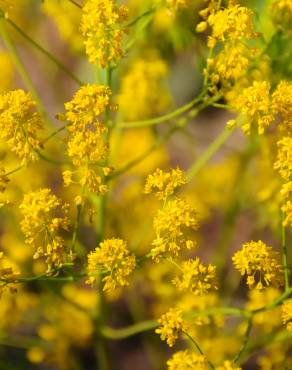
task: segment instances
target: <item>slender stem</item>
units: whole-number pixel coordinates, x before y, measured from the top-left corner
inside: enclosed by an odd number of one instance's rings
[[[118,129],[119,128],[138,128],[150,126],[155,125],[171,120],[184,113],[191,109],[193,106],[202,101],[205,94],[205,90],[201,94],[190,102],[186,104],[171,112],[161,116],[150,119],[140,121],[128,122],[122,122],[117,124]]]
[[[127,28],[128,28],[133,26],[146,16],[147,16],[155,12],[156,8],[154,7],[152,8],[151,8],[147,10],[141,14],[131,21],[124,26]]]
[[[72,73],[70,69],[64,65],[64,64],[48,51],[45,49],[28,35],[16,24],[10,19],[6,17],[6,21],[24,38],[35,48],[49,59],[71,78],[73,80],[79,85],[83,85],[84,83],[73,73]]]
[[[72,238],[72,251],[74,252],[76,242],[78,234],[79,227],[81,216],[82,208],[82,204],[77,204],[76,208],[77,210],[76,220],[75,223]]]
[[[233,360],[236,364],[239,361],[242,355],[246,349],[250,335],[253,323],[252,318],[251,316],[248,320],[247,327],[244,338],[243,342],[240,349],[238,353],[234,358]]]
[[[37,91],[36,90],[30,77],[21,59],[14,43],[6,29],[6,20],[4,17],[0,17],[0,32],[6,46],[10,53],[15,65],[27,88],[31,92],[41,114],[47,119],[47,115],[45,109]]]
[[[220,135],[216,137],[216,139],[212,142],[198,159],[191,166],[188,170],[187,173],[187,177],[189,181],[193,179],[193,178],[204,166],[214,155],[222,146],[229,138],[232,134],[233,132],[234,131],[229,129],[225,128]]]
[[[197,350],[201,355],[206,357],[204,353],[201,348],[193,337],[186,332],[184,330],[183,332],[190,340],[193,344]],[[207,359],[208,367],[211,369],[215,370],[215,368],[213,364]]]
[[[15,173],[19,171],[25,167],[25,165],[21,165],[16,168],[6,173],[5,175],[8,176]]]
[[[38,150],[35,150],[35,151],[41,159],[47,162],[55,165],[60,165],[68,163],[65,161],[59,161],[48,157],[44,154]]]
[[[269,310],[283,303],[284,300],[289,297],[292,293],[292,288],[290,288],[286,291],[280,296],[272,302],[258,309],[257,309],[250,311],[254,314],[260,312]]]
[[[63,131],[68,125],[66,125],[68,124],[64,125],[58,129],[54,131],[46,138],[41,142],[44,144],[55,136],[59,133]]]
[[[74,0],[67,0],[76,6],[80,9],[82,9],[82,5],[81,5]]]
[[[144,332],[152,330],[158,327],[158,323],[156,321],[152,320],[148,320],[146,321],[142,321],[127,327],[114,329],[106,326],[101,327],[100,331],[102,335],[106,338],[114,340],[117,340],[127,338],[141,333]]]
[[[281,221],[281,238],[282,250],[283,266],[284,270],[285,288],[286,293],[289,289],[289,273],[287,257],[287,248],[286,233],[286,229],[284,225],[285,213],[281,211],[281,216],[282,214]]]

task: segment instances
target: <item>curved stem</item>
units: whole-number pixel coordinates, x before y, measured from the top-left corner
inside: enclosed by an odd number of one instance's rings
[[[250,335],[252,327],[253,321],[252,323],[252,318],[251,316],[248,320],[248,323],[244,338],[242,345],[238,353],[234,358],[233,360],[236,364],[238,362],[246,349]]]
[[[234,131],[229,129],[225,128],[224,129],[220,135],[216,137],[216,139],[212,142],[198,159],[194,162],[192,166],[188,169],[187,174],[188,181],[192,180],[193,178],[204,166],[214,155],[222,146],[229,138],[232,134],[233,132]]]
[[[128,122],[122,122],[117,124],[118,129],[119,128],[138,128],[156,125],[170,120],[177,117],[191,109],[193,106],[202,101],[205,93],[205,91],[204,90],[201,94],[190,102],[186,104],[171,112],[161,116],[150,119],[140,121]]]
[[[73,73],[72,73],[70,69],[64,65],[64,64],[48,51],[35,41],[28,35],[15,23],[10,19],[6,18],[7,23],[8,23],[24,38],[35,48],[49,59],[71,78],[73,80],[79,85],[83,85],[84,83]]]
[[[203,356],[207,358],[199,345],[193,337],[186,332],[184,330],[183,332],[189,339],[193,344],[199,353]],[[215,368],[213,364],[207,359],[207,363],[209,368],[215,370]]]
[[[139,334],[143,332],[152,330],[158,327],[158,323],[156,321],[152,320],[146,320],[148,321],[144,321],[122,328],[116,328],[116,329],[105,326],[101,327],[100,330],[101,334],[106,338],[114,340],[117,340],[126,338]]]

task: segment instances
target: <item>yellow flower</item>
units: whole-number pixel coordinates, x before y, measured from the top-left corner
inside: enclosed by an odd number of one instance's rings
[[[72,182],[77,183],[95,193],[103,193],[107,191],[107,187],[103,183],[103,167],[107,173],[107,169],[106,160],[109,153],[109,147],[107,137],[107,128],[99,119],[107,109],[111,109],[110,102],[111,91],[107,86],[89,85],[81,87],[75,94],[72,100],[65,104],[66,114],[66,118],[69,123],[67,127],[69,134],[69,138],[67,146],[67,152],[77,170],[75,171],[64,171],[63,176],[65,186],[69,186]],[[76,177],[73,182],[73,175]]]
[[[2,252],[0,252],[0,298],[4,291],[10,290],[8,291],[13,292],[17,291],[16,290],[16,286],[13,282],[17,277],[19,273],[15,271],[14,270],[9,262]]]
[[[101,67],[104,68],[110,65],[116,65],[119,60],[123,55],[123,51],[121,46],[122,40],[127,31],[123,24],[127,18],[128,10],[126,6],[118,6],[114,0],[87,0],[83,8],[83,12],[81,22],[81,31],[84,37],[84,43],[90,63],[97,64],[97,61]]]
[[[167,63],[154,54],[150,54],[150,56],[137,58],[132,64],[126,75],[122,79],[120,92],[117,98],[118,105],[126,120],[131,121],[148,118],[160,114],[170,104],[170,96],[163,82],[168,73]],[[132,104],[134,100],[136,104]]]
[[[282,125],[284,129],[289,130],[291,133],[292,126],[291,122],[292,108],[292,82],[290,81],[280,81],[272,95],[272,99],[273,109],[280,114],[283,121]]]
[[[207,363],[206,356],[193,353],[192,352],[191,354],[189,350],[184,350],[186,351],[180,351],[175,353],[167,362],[168,370],[206,370],[209,368]]]
[[[171,308],[168,312],[162,315],[158,322],[161,326],[154,331],[158,334],[160,334],[161,340],[166,340],[168,345],[171,347],[173,346],[175,342],[178,338],[180,332],[183,331],[185,325],[182,316],[182,311],[178,309],[174,308]]]
[[[183,185],[187,183],[186,177],[183,171],[177,168],[167,172],[165,172],[160,169],[156,169],[154,173],[148,176],[146,181],[145,188],[145,193],[148,194],[155,192],[158,199],[165,199],[174,193],[176,189]]]
[[[199,225],[198,223],[197,214],[194,208],[188,204],[185,200],[179,198],[167,202],[163,209],[159,210],[157,215],[154,219],[154,230],[156,234],[156,238],[152,243],[153,248],[151,250],[152,257],[158,261],[162,256],[177,257],[181,249],[191,249],[196,245],[193,241],[186,238],[185,232],[189,230],[197,230]]]
[[[242,130],[247,134],[250,134],[251,129],[252,125],[257,125],[257,129],[259,134],[263,134],[265,130],[272,122],[274,120],[275,114],[272,108],[272,104],[270,94],[270,83],[266,81],[254,81],[252,86],[245,88],[240,96],[236,99],[235,105],[244,118],[244,122],[242,126]]]
[[[208,24],[212,27],[212,35],[209,40],[208,47],[214,47],[217,41],[224,41],[230,39],[240,39],[244,38],[249,39],[255,38],[257,36],[253,29],[253,11],[245,7],[244,7],[237,4],[229,6],[228,8],[217,10],[213,12],[211,8],[211,13],[207,19]]]
[[[128,251],[126,244],[123,240],[114,238],[105,240],[93,251],[88,254],[88,278],[86,282],[87,284],[92,285],[97,281],[101,273],[105,274],[106,276],[102,278],[104,284],[103,291],[113,291],[120,287],[124,287],[129,285],[129,278],[135,268],[135,256]]]
[[[281,139],[277,144],[278,147],[277,160],[274,165],[274,168],[278,170],[281,176],[284,180],[288,181],[291,179],[292,169],[292,136],[290,137],[286,136]]]
[[[25,195],[21,204],[20,208],[23,218],[20,224],[22,230],[26,238],[25,242],[36,249],[34,256],[35,259],[45,256],[48,267],[48,272],[56,268],[60,267],[66,262],[71,261],[72,257],[72,253],[65,245],[64,239],[59,235],[63,230],[67,230],[69,225],[69,221],[67,216],[68,212],[68,204],[64,203],[52,193],[50,189],[41,189],[35,192],[31,192]]]
[[[244,244],[241,250],[235,253],[232,258],[235,268],[243,275],[247,275],[247,283],[250,288],[255,285],[255,288],[261,290],[265,285],[267,286],[272,285],[277,287],[283,284],[283,269],[280,262],[279,253],[272,250],[272,247],[268,246],[260,240],[256,242],[252,241]],[[257,285],[255,280],[259,280]]]
[[[35,111],[36,103],[32,100],[32,96],[30,93],[26,93],[22,90],[16,90],[1,94],[0,95],[0,138],[6,141],[9,146],[23,162],[30,160],[35,160],[37,157],[35,150],[40,148],[41,144],[38,136],[38,132],[42,127],[42,120],[40,114]]]
[[[242,370],[242,368],[237,366],[238,365],[236,365],[231,361],[227,361],[229,360],[225,361],[224,362],[222,366],[219,366],[214,369],[216,370]]]
[[[208,293],[212,289],[218,289],[216,278],[216,267],[210,264],[207,266],[203,265],[198,257],[183,262],[180,266],[181,270],[181,275],[176,277],[173,282],[178,289],[182,291],[190,291],[197,295],[203,295]]]
[[[282,318],[283,324],[285,324],[289,332],[292,332],[292,300],[287,300],[289,301],[284,302],[282,306]]]

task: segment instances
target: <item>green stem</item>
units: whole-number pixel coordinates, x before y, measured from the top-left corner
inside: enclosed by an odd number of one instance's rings
[[[10,53],[14,63],[27,88],[31,92],[41,114],[47,119],[47,115],[44,107],[41,100],[25,67],[19,55],[15,45],[6,29],[6,19],[0,16],[0,32],[6,46]]]
[[[82,9],[82,6],[74,0],[67,0],[76,6],[80,9]]]
[[[283,303],[285,299],[289,297],[292,293],[292,288],[287,289],[282,295],[269,304],[266,305],[258,309],[257,309],[250,311],[254,314],[260,312],[266,311],[272,309],[277,306]]]
[[[287,247],[286,234],[286,230],[284,225],[285,213],[281,211],[281,216],[282,214],[281,221],[281,238],[282,250],[283,266],[284,270],[285,288],[286,293],[289,289],[289,273],[287,257]]]
[[[202,101],[205,93],[205,91],[204,90],[201,94],[190,102],[175,110],[162,116],[140,121],[128,122],[122,122],[117,124],[118,129],[119,128],[138,128],[151,126],[166,122],[175,118],[191,109],[193,106]]]
[[[206,357],[204,353],[201,348],[193,337],[186,332],[184,330],[183,332],[190,340],[193,344],[197,350],[202,356]],[[213,370],[215,370],[215,368],[213,364],[208,360],[207,361],[208,367]]]
[[[75,74],[71,72],[71,70],[67,67],[53,55],[39,44],[35,41],[28,35],[16,24],[10,19],[6,17],[6,21],[25,39],[35,48],[53,62],[60,69],[64,72],[73,80],[79,85],[83,85],[84,84]]]
[[[67,124],[54,131],[46,138],[42,141],[42,144],[45,144],[47,142],[59,133],[63,131],[68,126]]]
[[[26,166],[22,165],[20,166],[19,166],[16,168],[4,174],[6,175],[4,176],[8,176],[15,173],[19,171],[25,167]]]
[[[243,342],[239,351],[237,355],[233,358],[234,363],[237,363],[240,359],[246,349],[250,336],[251,331],[253,323],[252,321],[252,317],[251,316],[248,320],[247,328],[246,331]]]
[[[142,321],[140,322],[127,327],[121,328],[116,328],[116,329],[105,326],[101,327],[100,331],[102,335],[106,338],[114,340],[118,340],[126,338],[148,331],[152,330],[158,327],[158,323],[156,321],[152,320],[148,320],[146,321]]]
[[[194,177],[215,154],[229,138],[232,134],[233,132],[234,131],[229,129],[225,128],[220,135],[216,137],[216,138],[207,148],[200,157],[196,160],[192,166],[188,169],[187,174],[188,181],[191,181]]]
[[[59,161],[48,157],[44,154],[38,150],[36,149],[35,151],[41,159],[45,161],[54,165],[60,165],[68,163],[71,163],[69,162],[63,161]]]

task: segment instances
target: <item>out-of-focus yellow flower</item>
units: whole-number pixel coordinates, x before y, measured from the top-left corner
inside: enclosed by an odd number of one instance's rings
[[[87,0],[83,8],[83,12],[81,22],[81,30],[84,37],[84,43],[90,63],[97,64],[104,68],[110,65],[116,65],[117,63],[124,53],[121,46],[122,40],[127,31],[123,24],[127,20],[128,10],[125,5],[118,6],[115,0]]]
[[[186,351],[180,351],[175,353],[167,362],[168,370],[207,370],[208,366],[206,358],[204,355],[197,355],[199,354],[192,353],[188,350],[184,350]]]
[[[126,74],[122,79],[120,92],[117,98],[117,101],[121,112],[126,120],[131,121],[149,118],[157,115],[165,110],[170,105],[170,96],[166,87],[163,83],[168,73],[167,63],[153,53],[148,56],[138,58],[132,62],[130,68]],[[132,104],[134,100],[136,104]]]
[[[283,322],[286,326],[288,331],[292,332],[292,300],[287,300],[289,301],[284,302],[282,306],[282,320]]]

